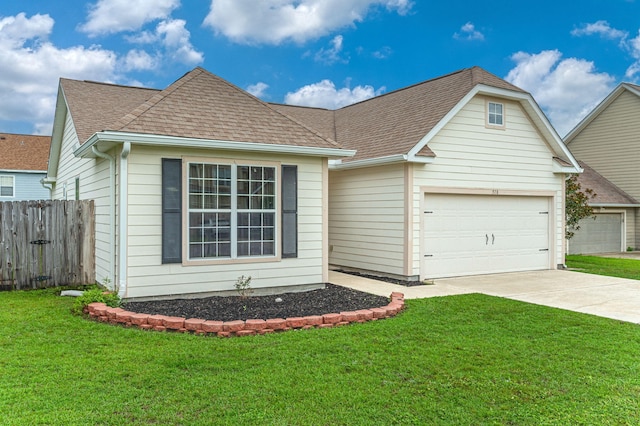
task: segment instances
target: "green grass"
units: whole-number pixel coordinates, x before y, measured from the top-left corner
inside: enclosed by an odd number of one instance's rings
[[[92,322],[70,314],[71,299],[54,296],[51,291],[0,293],[0,425],[399,425],[404,424],[619,425],[640,423],[640,327],[632,324],[477,294],[407,301],[408,310],[392,319],[331,329],[317,329],[262,336],[226,339],[128,329]]]
[[[579,255],[566,255],[566,263],[569,268],[579,270],[580,272],[624,278],[640,280],[640,260],[634,259],[630,259],[610,258],[593,256]]]

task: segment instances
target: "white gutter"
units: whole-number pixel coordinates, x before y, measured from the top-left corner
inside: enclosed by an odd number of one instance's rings
[[[340,170],[376,166],[405,162],[415,163],[430,164],[434,162],[435,157],[415,156],[404,154],[399,154],[395,155],[359,160],[344,162],[341,160],[329,160],[329,170]]]
[[[46,174],[48,170],[22,170],[4,169],[0,169],[0,172],[7,173],[15,173],[34,174]]]
[[[179,147],[184,148],[201,148],[240,151],[263,152],[299,155],[330,157],[353,157],[357,151],[338,148],[328,148],[273,144],[199,139],[179,137],[108,131],[102,131],[95,134],[73,152],[75,156],[82,157],[91,152],[91,147],[101,141],[115,143],[131,142],[142,145]]]
[[[618,204],[608,203],[610,204],[604,203],[589,203],[589,206],[593,208],[598,208],[602,209],[609,208],[636,208],[640,207],[640,204]]]
[[[110,165],[109,180],[109,195],[110,199],[109,203],[110,207],[109,218],[109,254],[110,272],[111,276],[106,278],[112,281],[113,285],[116,286],[115,279],[115,217],[116,213],[115,208],[115,158],[112,156],[98,150],[97,146],[92,146],[92,152],[98,157],[108,160]]]
[[[119,267],[118,278],[119,282],[118,291],[118,295],[122,298],[126,297],[127,293],[127,264],[128,232],[128,156],[131,151],[131,142],[124,142],[121,153],[120,169],[119,200],[119,207],[120,211],[119,218],[119,258]]]

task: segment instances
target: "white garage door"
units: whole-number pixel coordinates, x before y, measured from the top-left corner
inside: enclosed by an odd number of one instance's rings
[[[549,197],[425,194],[422,246],[421,277],[426,278],[433,278],[505,272],[548,269],[550,264],[550,224]]]
[[[594,217],[582,219],[579,223],[580,228],[569,241],[569,253],[574,254],[603,253],[608,252],[618,252],[623,251],[623,213],[597,213]]]

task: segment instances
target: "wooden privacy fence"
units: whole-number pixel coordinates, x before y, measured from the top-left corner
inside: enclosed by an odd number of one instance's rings
[[[18,290],[60,286],[65,285],[95,283],[95,217],[94,202],[90,200],[69,201],[65,200],[0,202],[0,290]]]

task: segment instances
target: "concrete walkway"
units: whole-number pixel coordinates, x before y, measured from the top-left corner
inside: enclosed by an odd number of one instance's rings
[[[433,297],[473,293],[479,293],[585,313],[640,324],[640,281],[559,270],[546,270],[518,273],[497,274],[443,279],[436,279],[433,285],[407,287],[337,272],[330,270],[329,277],[331,283],[382,296],[388,296],[395,291],[404,293],[406,299]]]

